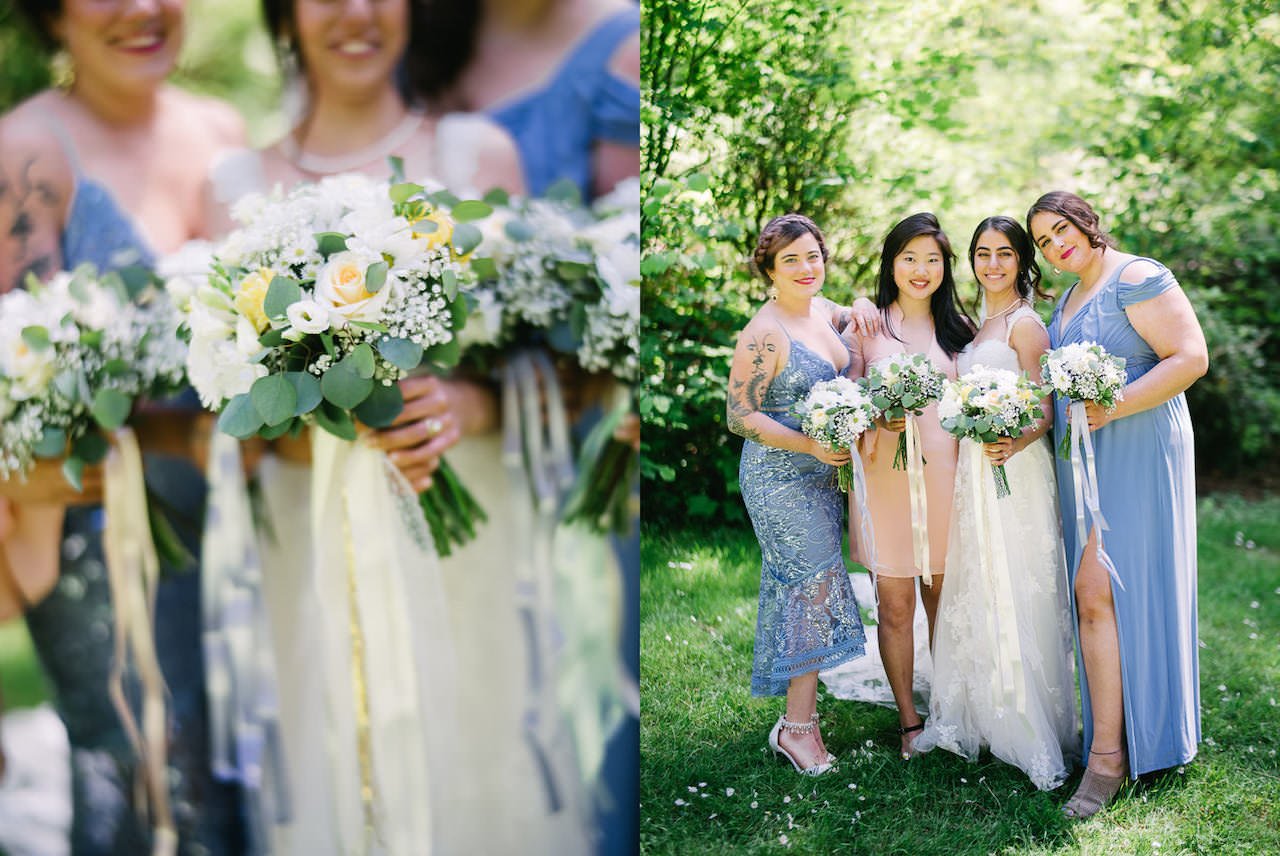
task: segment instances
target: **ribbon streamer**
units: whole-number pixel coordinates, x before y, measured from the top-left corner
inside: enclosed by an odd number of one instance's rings
[[[347,854],[426,852],[432,837],[428,770],[443,768],[431,763],[431,732],[447,736],[452,720],[449,705],[455,697],[449,628],[443,610],[439,561],[414,492],[381,451],[313,429],[312,523],[314,580],[325,614],[323,659],[327,672],[327,743],[337,797],[338,849]]]
[[[1018,714],[1024,716],[1027,711],[1026,678],[1017,629],[1017,617],[1005,543],[998,492],[993,482],[985,477],[985,471],[990,468],[981,444],[965,438],[961,443],[967,457],[970,473],[971,501],[977,517],[978,559],[981,572],[987,580],[988,590],[994,593],[994,603],[988,612],[993,639],[996,645],[996,680],[993,685],[993,702],[997,710],[1006,707],[1010,697]]]
[[[108,691],[141,764],[140,773],[153,820],[152,856],[173,856],[177,851],[178,837],[169,802],[166,747],[167,729],[165,702],[166,689],[157,658],[153,629],[156,591],[159,577],[159,561],[155,552],[149,523],[142,459],[133,430],[124,427],[114,433],[114,444],[104,466],[105,513],[104,547],[114,619],[115,648]],[[138,724],[124,695],[123,678],[126,662],[131,659],[137,669],[142,691],[142,725]]]
[[[219,780],[240,782],[246,794],[246,816],[251,854],[266,854],[270,849],[269,828],[290,820],[291,806],[279,724],[279,701],[269,622],[262,594],[262,567],[238,441],[217,431],[211,438],[207,476],[209,488],[208,507],[202,542],[201,594],[212,769]]]
[[[917,567],[921,569],[923,584],[932,586],[927,525],[927,499],[923,456],[920,436],[915,416],[908,412],[905,417],[905,432],[907,451],[907,471],[910,512],[913,541],[913,557]]]
[[[870,574],[875,605],[877,609],[879,605],[876,567],[877,555],[874,534],[868,500],[868,493],[865,472],[858,449],[854,448],[851,455],[852,492],[850,492],[851,502],[856,502],[859,524],[859,541],[862,547],[862,554]]]
[[[1104,549],[1102,532],[1110,529],[1100,509],[1099,489],[1095,466],[1095,458],[1085,403],[1081,401],[1071,401],[1070,408],[1071,465],[1073,476],[1077,535],[1082,555],[1087,543],[1086,508],[1089,516],[1089,525],[1096,533],[1096,556],[1120,590],[1125,588],[1111,559]]]

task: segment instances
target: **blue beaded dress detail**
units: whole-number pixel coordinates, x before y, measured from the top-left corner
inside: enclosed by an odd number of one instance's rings
[[[59,581],[50,594],[26,613],[26,621],[36,652],[54,693],[56,708],[67,730],[71,751],[73,813],[70,852],[75,856],[149,853],[149,823],[139,815],[134,786],[139,763],[107,692],[113,654],[113,617],[102,542],[104,518],[101,504],[69,506],[64,523]],[[156,600],[156,649],[168,692],[166,703],[169,720],[169,778],[173,816],[180,835],[180,854],[230,854],[243,852],[238,789],[214,781],[210,773],[201,640],[199,573],[195,567],[164,569]],[[155,259],[142,234],[105,188],[82,173],[70,141],[57,131],[76,174],[75,190],[61,238],[63,264],[68,270],[87,262],[107,271],[131,264],[153,265]],[[147,486],[164,504],[171,523],[191,554],[198,557],[205,496],[204,478],[191,463],[178,459],[148,455],[146,467]],[[125,691],[138,714],[137,676],[131,666],[125,670]]]
[[[790,678],[843,663],[865,654],[865,633],[842,554],[845,498],[836,485],[835,469],[808,454],[762,445],[748,439],[743,446],[739,474],[741,492],[762,551],[762,569],[751,688],[752,696],[784,695]],[[805,396],[814,383],[836,377],[832,364],[792,337],[787,364],[769,384],[760,411],[789,428],[799,430],[799,420],[790,412],[793,405]]]

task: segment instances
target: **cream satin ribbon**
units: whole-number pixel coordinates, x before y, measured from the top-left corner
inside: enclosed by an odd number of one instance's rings
[[[877,610],[879,605],[876,581],[876,549],[874,533],[868,501],[868,493],[865,472],[857,446],[851,449],[852,490],[850,492],[850,503],[856,503],[859,526],[859,542],[862,548],[861,552],[871,577],[873,596]]]
[[[905,417],[905,426],[908,488],[913,545],[913,557],[917,567],[921,569],[925,585],[932,586],[927,525],[927,498],[923,455],[920,437],[915,415],[908,413]]]
[[[1027,709],[1026,678],[1017,628],[1017,618],[1005,544],[1000,504],[993,480],[985,477],[990,468],[982,444],[967,438],[961,440],[961,447],[968,460],[972,506],[976,513],[976,533],[978,541],[978,559],[982,573],[995,597],[988,612],[992,636],[996,644],[996,682],[993,694],[993,702],[997,710],[1004,708],[1011,698],[1019,715],[1025,716]]]
[[[169,804],[167,765],[167,728],[165,704],[166,689],[158,661],[153,631],[156,590],[159,578],[159,562],[154,549],[147,508],[143,467],[137,440],[131,429],[123,428],[115,432],[113,446],[104,465],[105,516],[104,547],[114,617],[115,647],[108,691],[131,742],[142,763],[143,780],[153,820],[152,856],[174,856],[179,840]],[[123,692],[123,676],[126,663],[131,659],[137,669],[142,691],[142,722],[140,730]]]
[[[1070,406],[1071,455],[1077,535],[1082,555],[1087,543],[1086,508],[1089,516],[1089,524],[1096,532],[1096,553],[1098,560],[1108,572],[1112,580],[1121,590],[1125,588],[1111,559],[1104,549],[1102,532],[1110,529],[1100,510],[1099,489],[1095,466],[1095,458],[1085,403],[1081,401],[1071,401]]]
[[[438,588],[427,588],[423,581],[439,580],[439,564],[431,537],[413,491],[381,452],[358,442],[347,442],[322,430],[313,430],[312,522],[314,582],[325,613],[323,663],[327,675],[327,745],[337,798],[338,849],[344,853],[431,853],[428,728],[449,728],[449,718],[424,709],[425,688],[440,698],[441,711],[455,695],[448,668],[429,673],[438,650],[440,663],[449,662],[448,632]]]

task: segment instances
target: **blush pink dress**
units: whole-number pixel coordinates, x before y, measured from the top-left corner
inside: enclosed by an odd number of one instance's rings
[[[916,565],[913,550],[907,472],[891,468],[900,433],[877,429],[863,435],[859,450],[866,475],[869,508],[876,551],[873,563],[864,544],[857,543],[857,560],[884,577],[908,578],[920,576],[924,570]],[[942,575],[945,568],[958,450],[958,440],[941,427],[937,413],[937,403],[931,403],[916,419],[925,460],[924,473],[926,486],[929,562],[931,574]],[[894,355],[911,352],[909,346],[883,331],[872,337],[855,337],[852,347],[856,354],[860,349],[864,367]],[[949,357],[933,337],[926,354],[930,361],[951,380],[957,377],[956,358]],[[850,530],[854,538],[861,529],[855,502],[851,510]]]

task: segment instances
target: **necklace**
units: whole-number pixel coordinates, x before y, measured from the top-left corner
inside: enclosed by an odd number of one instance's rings
[[[997,319],[1007,315],[1014,310],[1025,303],[1025,299],[1019,298],[1014,301],[1009,307],[993,315],[987,315],[984,321],[989,321]]]
[[[402,145],[411,139],[425,119],[425,114],[415,111],[408,111],[403,118],[380,139],[355,152],[338,155],[319,155],[308,153],[301,148],[292,133],[286,136],[280,143],[281,153],[299,170],[314,175],[329,175],[352,171],[377,159],[388,157]]]

